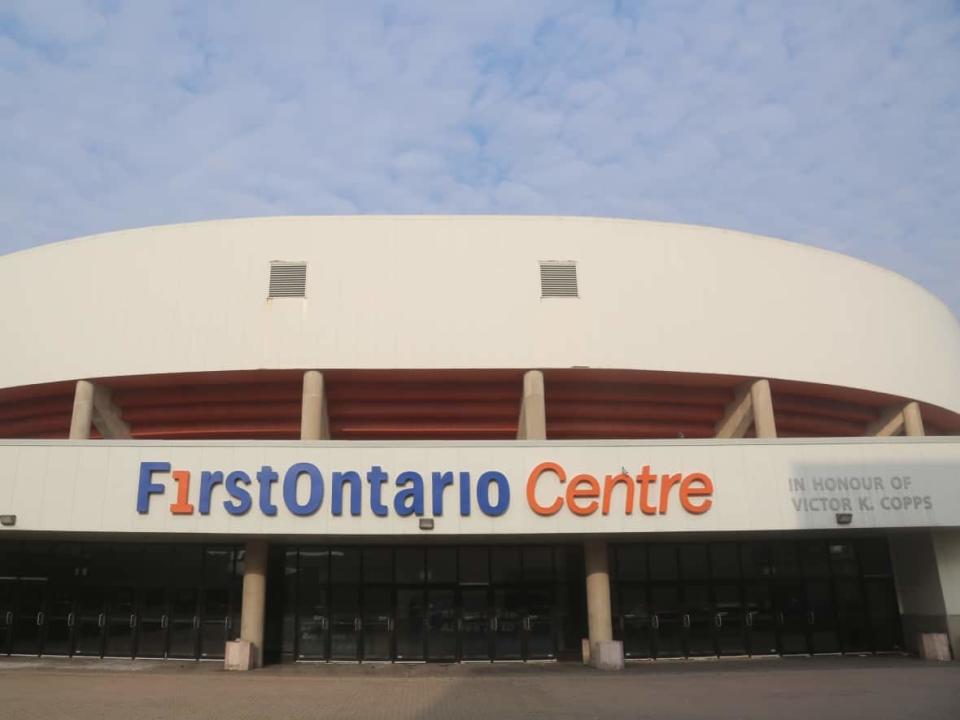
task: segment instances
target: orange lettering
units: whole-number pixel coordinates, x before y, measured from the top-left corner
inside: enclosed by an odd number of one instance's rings
[[[641,485],[640,496],[640,509],[643,514],[650,515],[656,514],[657,510],[656,506],[650,505],[648,501],[650,485],[657,482],[657,475],[650,473],[650,465],[644,465],[641,473],[637,477],[637,482]]]
[[[609,515],[612,494],[615,486],[622,483],[626,488],[625,513],[632,514],[635,490],[633,478],[623,472],[615,476],[609,475],[605,476],[602,510],[603,515]]]
[[[712,501],[713,485],[711,478],[704,473],[691,473],[684,478],[680,488],[680,500],[682,507],[690,514],[702,514],[708,511],[712,505]],[[690,497],[704,497],[705,499],[696,504],[690,501]],[[698,487],[693,487],[694,483],[698,483]]]
[[[552,462],[543,462],[534,468],[529,477],[526,488],[526,492],[528,504],[538,515],[545,516],[555,515],[561,508],[563,504],[563,500],[558,496],[553,503],[545,507],[539,504],[536,498],[536,485],[539,478],[544,472],[552,472],[556,474],[561,484],[566,481],[566,477],[565,472],[561,466]]]
[[[600,494],[600,488],[599,483],[596,478],[588,474],[581,474],[574,477],[567,489],[566,496],[566,501],[569,508],[574,514],[582,516],[589,515],[595,512],[600,504],[594,499],[584,506],[579,505],[577,501],[580,498],[597,498]],[[580,489],[580,485],[587,485],[587,488]]]
[[[665,474],[661,476],[660,500],[659,513],[666,514],[668,507],[669,493],[671,488],[675,485],[681,483],[682,474],[669,475]]]
[[[194,506],[188,502],[190,475],[189,471],[176,470],[170,473],[177,485],[177,501],[169,506],[172,514],[193,514],[194,510]]]

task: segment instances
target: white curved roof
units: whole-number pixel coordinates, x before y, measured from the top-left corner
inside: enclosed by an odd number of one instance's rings
[[[943,303],[904,277],[850,257],[792,243],[725,230],[638,221],[553,217],[357,217],[288,217],[216,221],[115,232],[40,247],[0,257],[0,301],[4,310],[0,388],[79,378],[158,373],[273,368],[607,368],[685,371],[790,379],[865,389],[919,399],[960,413],[960,325]],[[275,260],[308,262],[306,299],[267,299],[269,264]],[[541,299],[538,262],[576,260],[580,298]]]

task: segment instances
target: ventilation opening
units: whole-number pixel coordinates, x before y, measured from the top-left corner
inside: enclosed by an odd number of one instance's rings
[[[578,288],[576,262],[540,262],[541,298],[566,297],[578,297]]]
[[[268,297],[272,298],[291,297],[305,297],[306,273],[306,262],[272,262],[270,268],[269,291]]]

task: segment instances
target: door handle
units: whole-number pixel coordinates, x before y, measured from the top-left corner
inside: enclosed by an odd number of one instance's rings
[[[659,629],[660,625],[660,620],[658,615],[654,614],[651,619],[651,624],[652,628],[657,629]]]
[[[393,632],[394,628],[394,622],[393,618],[388,618],[387,621],[387,631],[389,632]]]
[[[232,628],[232,618],[229,616],[225,616],[224,619],[224,628],[227,632],[228,631]]]
[[[41,626],[44,624],[45,618],[43,611],[39,611],[37,614],[36,618],[36,622],[37,626]]]
[[[357,632],[361,631],[362,627],[362,619],[359,617],[355,617],[354,622],[354,630]]]
[[[325,632],[329,629],[329,621],[327,617],[322,617],[321,620],[321,630]]]
[[[132,629],[136,627],[137,623],[137,618],[136,614],[130,614],[129,621],[129,627]]]
[[[815,623],[815,615],[814,611],[809,611],[807,615],[808,623],[810,625],[814,625]]]
[[[784,616],[783,612],[778,612],[777,614],[778,624],[783,626],[784,622]]]
[[[168,626],[169,621],[168,617],[166,614],[162,615],[161,616],[160,625],[161,629],[166,629]]]
[[[751,628],[753,625],[753,621],[754,611],[748,611],[745,616],[746,626]]]
[[[105,615],[104,613],[100,613],[97,619],[97,623],[99,628],[103,628],[105,625]]]
[[[717,613],[715,616],[715,624],[718,629],[722,628],[723,624],[723,619],[721,614]]]
[[[200,626],[200,621],[199,617],[195,615],[194,617],[193,615],[193,629],[198,630]]]
[[[7,611],[5,615],[5,624],[10,625],[14,624],[13,623],[13,612],[11,611]]]
[[[74,625],[75,617],[73,612],[69,612],[67,616],[67,627],[70,628],[74,627]]]
[[[689,614],[683,614],[682,624],[684,628],[690,628],[691,624],[691,619]]]

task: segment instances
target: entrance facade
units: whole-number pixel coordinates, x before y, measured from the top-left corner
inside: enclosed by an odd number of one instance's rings
[[[612,584],[616,633],[628,658],[662,658],[707,656],[885,652],[903,650],[897,596],[885,538],[849,540],[820,539],[672,544],[625,544],[612,546]]]
[[[282,553],[283,582],[268,592],[268,659],[315,661],[472,661],[577,658],[585,622],[582,549],[577,546],[326,546],[304,545],[275,550],[275,557]]]
[[[240,625],[240,592],[243,569],[243,549],[232,545],[29,542],[7,542],[0,545],[0,654],[83,656],[88,657],[222,659],[226,640],[236,638]]]

